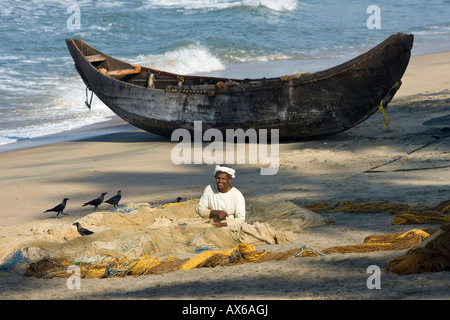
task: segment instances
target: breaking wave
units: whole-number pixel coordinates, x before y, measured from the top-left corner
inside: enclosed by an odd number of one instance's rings
[[[288,12],[296,10],[298,6],[298,0],[170,0],[162,2],[158,0],[147,0],[148,4],[156,8],[171,8],[184,11],[200,10],[211,11],[235,8],[238,7],[254,7],[252,8],[262,7],[279,12]]]
[[[132,61],[132,63],[150,67],[170,72],[184,74],[190,74],[202,72],[207,72],[221,70],[225,69],[224,64],[205,47],[199,44],[191,44],[191,45],[161,54],[155,55],[140,55]]]

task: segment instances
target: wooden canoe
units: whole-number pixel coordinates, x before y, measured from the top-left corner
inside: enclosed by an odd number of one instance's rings
[[[90,46],[82,40],[66,39],[66,44],[75,63],[75,67],[88,88],[117,115],[134,126],[159,135],[170,137],[174,129],[183,128],[193,131],[195,121],[201,121],[203,131],[212,128],[220,129],[224,134],[226,129],[279,129],[279,139],[292,139],[322,136],[342,132],[362,122],[377,111],[382,101],[384,109],[396,92],[409,62],[413,41],[413,35],[399,33],[391,36],[372,49],[349,61],[329,69],[309,74],[295,74],[273,78],[251,79],[229,79],[213,77],[191,76],[170,73],[148,67],[133,65],[110,56]]]

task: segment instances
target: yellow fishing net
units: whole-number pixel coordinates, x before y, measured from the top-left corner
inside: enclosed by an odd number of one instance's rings
[[[347,253],[368,252],[384,250],[396,250],[409,249],[417,246],[425,239],[429,236],[429,233],[425,231],[417,229],[413,229],[408,231],[384,235],[370,235],[364,239],[363,243],[354,245],[338,246],[327,248],[322,251],[324,253]]]
[[[394,225],[419,224],[438,224],[450,222],[450,200],[445,200],[432,207],[428,207],[423,205],[411,205],[403,203],[395,203],[384,201],[375,201],[363,202],[347,201],[335,202],[327,204],[325,203],[316,203],[308,205],[304,205],[303,207],[316,212],[327,212],[331,213],[335,212],[356,213],[386,213],[391,215],[395,215],[391,222]]]
[[[0,239],[0,262],[9,259],[19,250],[22,258],[31,262],[49,258],[56,258],[69,260],[75,263],[114,263],[121,261],[140,259],[143,257],[184,259],[191,258],[203,250],[229,250],[243,243],[254,245],[263,244],[274,244],[292,241],[307,228],[313,228],[324,224],[325,220],[318,214],[289,202],[282,202],[269,205],[249,202],[246,223],[239,227],[215,228],[208,219],[201,219],[195,210],[199,199],[192,199],[184,202],[170,204],[160,207],[152,207],[149,203],[132,204],[109,211],[97,211],[77,220],[82,226],[95,233],[88,236],[81,236],[72,224],[74,221],[37,222],[27,233],[11,235]]]
[[[241,243],[229,250],[205,250],[188,259],[182,259],[171,257],[160,259],[151,256],[145,255],[137,259],[126,259],[110,263],[77,263],[82,278],[100,278],[113,277],[136,276],[152,274],[161,274],[170,272],[190,270],[196,268],[211,268],[219,266],[229,266],[246,263],[259,263],[269,261],[278,261],[296,257],[318,257],[325,254],[338,253],[353,253],[370,252],[384,250],[399,250],[416,248],[435,231],[434,229],[426,230],[413,229],[409,231],[383,235],[372,235],[367,237],[362,244],[332,247],[325,249],[320,252],[305,246],[284,251],[269,252],[256,250],[253,244]],[[25,274],[32,276],[44,278],[65,277],[71,276],[71,272],[66,271],[73,267],[74,261],[67,258],[45,258],[29,264]],[[444,252],[444,256],[434,253],[433,258],[437,261],[431,261],[428,254],[426,263],[431,265],[428,271],[439,271],[448,269],[449,265],[442,265],[441,261],[446,261],[445,255],[449,256],[448,245],[440,245],[439,248]],[[411,273],[411,267],[404,263],[402,256],[388,261],[388,270],[396,273],[407,272]],[[422,257],[415,258],[416,263],[420,266],[414,270],[421,270]],[[405,258],[410,260],[411,255]],[[391,265],[396,265],[394,269]]]
[[[97,211],[77,220],[84,227],[95,232],[91,236],[82,236],[77,232],[72,220],[65,222],[61,220],[36,222],[26,233],[5,235],[0,240],[0,271],[19,263],[27,262],[27,274],[44,278],[61,277],[68,277],[67,268],[75,263],[80,269],[82,277],[91,278],[133,276],[148,274],[156,274],[202,267],[210,267],[288,259],[293,256],[308,257],[317,257],[323,254],[336,253],[367,252],[382,250],[401,250],[415,247],[428,237],[431,231],[415,229],[409,231],[384,235],[373,235],[366,238],[361,244],[326,248],[321,252],[305,247],[292,249],[282,252],[257,252],[254,245],[267,244],[279,244],[293,241],[306,230],[323,225],[329,221],[316,212],[331,212],[368,213],[385,212],[395,215],[393,224],[409,223],[398,219],[405,219],[406,214],[416,214],[419,218],[408,220],[417,223],[438,223],[448,218],[449,202],[443,202],[431,210],[423,207],[383,202],[358,203],[349,201],[330,204],[317,204],[301,207],[291,202],[268,203],[248,201],[246,223],[238,227],[216,228],[207,220],[200,218],[195,210],[199,199],[193,199],[180,203],[171,203],[158,208],[146,203],[128,204],[109,211]]]
[[[229,266],[246,263],[259,263],[267,261],[278,261],[287,259],[295,256],[300,257],[315,257],[323,254],[313,249],[306,247],[279,252],[258,252],[252,244],[241,243],[234,248],[229,250],[210,250],[202,252],[189,259],[180,259],[172,257],[161,259],[150,257],[146,255],[138,259],[126,260],[110,263],[78,263],[76,266],[80,271],[79,277],[84,278],[104,278],[147,275],[150,274],[160,274],[178,271],[183,271],[198,268],[211,268],[219,266]],[[69,277],[73,274],[69,270],[74,267],[73,260],[65,258],[45,258],[34,262],[30,263],[26,270],[26,275],[49,279],[55,277],[64,278]]]
[[[418,246],[407,251],[406,254],[391,258],[386,263],[386,271],[399,275],[403,275],[430,272],[438,272],[446,270],[450,270],[450,223],[445,223],[434,233]]]

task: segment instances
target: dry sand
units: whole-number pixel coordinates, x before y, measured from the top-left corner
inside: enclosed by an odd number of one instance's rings
[[[413,57],[403,79],[403,85],[389,106],[388,113],[391,120],[388,131],[383,127],[381,113],[377,113],[361,124],[347,132],[312,141],[288,142],[280,144],[280,170],[275,176],[262,176],[256,165],[236,165],[237,175],[233,183],[249,199],[267,201],[290,200],[300,205],[318,202],[380,200],[432,206],[450,197],[450,52]],[[25,277],[17,272],[0,273],[0,298],[5,299],[308,299],[450,299],[449,272],[400,276],[385,272],[386,260],[406,251],[379,251],[374,253],[334,254],[309,258],[293,258],[283,261],[174,272],[169,274],[113,279],[82,279],[80,290],[68,290],[65,279],[41,279]],[[54,213],[42,213],[66,197],[70,198],[63,221],[73,221],[92,212],[92,208],[81,207],[82,203],[106,192],[111,195],[121,188],[123,194],[122,203],[171,201],[178,197],[199,197],[205,185],[213,182],[212,165],[173,165],[170,156],[174,142],[130,127],[128,131],[82,140],[1,153],[0,196],[0,236],[27,231],[37,221],[56,221]],[[333,214],[336,222],[308,231],[293,243],[257,247],[268,251],[284,250],[306,245],[318,250],[333,246],[361,243],[366,235],[388,233],[430,227],[426,225],[395,226],[391,224],[392,216],[385,214],[350,214],[343,212]],[[381,289],[367,289],[367,267],[377,265],[381,270]],[[447,120],[424,126],[425,121],[447,115]]]

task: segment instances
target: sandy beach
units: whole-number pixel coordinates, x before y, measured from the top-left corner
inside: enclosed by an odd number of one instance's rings
[[[279,170],[276,175],[260,175],[259,165],[234,165],[237,173],[233,183],[249,200],[269,202],[291,201],[300,206],[320,202],[329,203],[339,201],[385,201],[432,206],[450,198],[450,52],[412,56],[403,79],[403,85],[386,110],[391,120],[388,129],[383,128],[382,115],[378,112],[361,124],[343,133],[316,140],[280,143]],[[169,139],[150,134],[130,126],[125,130],[91,138],[0,153],[0,204],[0,238],[27,232],[37,223],[47,222],[70,223],[93,212],[92,207],[81,207],[83,203],[106,191],[110,197],[122,189],[122,204],[149,202],[154,203],[170,202],[179,197],[199,197],[207,184],[213,183],[213,165],[174,165],[171,160],[171,151],[175,144]],[[387,259],[404,254],[405,250],[364,253],[329,254],[318,257],[294,257],[286,260],[244,264],[230,267],[202,268],[157,275],[111,279],[82,279],[80,290],[68,290],[65,279],[43,279],[28,277],[17,271],[0,272],[0,299],[11,299],[266,299],[450,299],[449,271],[401,276],[386,272],[385,268]],[[321,214],[326,218],[332,216],[336,221],[307,231],[292,243],[257,246],[258,250],[281,251],[306,245],[320,251],[328,247],[361,243],[366,236],[434,227],[439,225],[391,225],[392,216],[382,212],[374,214],[337,212]],[[368,269],[372,264],[381,268],[381,289],[367,288]],[[56,219],[54,213],[42,213],[60,202],[65,197],[69,198],[64,218]],[[118,119],[115,125],[124,126]]]

